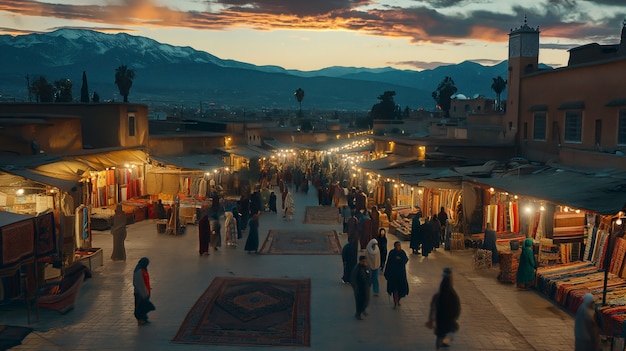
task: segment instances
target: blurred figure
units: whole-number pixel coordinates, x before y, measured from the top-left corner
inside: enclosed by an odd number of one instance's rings
[[[408,258],[406,254],[402,249],[399,240],[394,243],[394,249],[389,254],[386,265],[384,275],[387,281],[387,293],[393,296],[394,302],[394,310],[400,305],[400,299],[409,294],[409,288],[406,271],[406,265],[408,262]]]
[[[356,307],[356,311],[355,318],[362,321],[363,316],[367,316],[366,309],[369,303],[369,297],[372,273],[368,265],[366,256],[360,256],[358,264],[352,268],[351,279],[350,281],[354,292]]]
[[[111,259],[115,261],[126,261],[125,240],[127,236],[126,225],[126,215],[122,208],[122,204],[117,204],[113,220],[113,225],[111,231],[112,236],[113,234],[113,248],[111,256]]]
[[[450,333],[456,332],[459,328],[457,321],[460,315],[460,301],[458,296],[452,285],[452,272],[450,268],[445,268],[443,276],[438,293],[434,295],[431,301],[429,318],[426,324],[430,328],[434,327],[434,331],[436,336],[436,350],[450,345],[444,342],[444,338]]]
[[[150,300],[151,292],[150,281],[147,267],[149,263],[149,259],[143,256],[138,262],[134,270],[133,277],[134,296],[135,304],[134,315],[140,326],[149,323],[147,313],[156,309]]]
[[[601,350],[600,341],[600,330],[599,328],[600,322],[595,310],[595,304],[593,295],[589,293],[585,293],[582,305],[578,309],[575,318],[574,335],[575,333],[575,351],[597,351]]]

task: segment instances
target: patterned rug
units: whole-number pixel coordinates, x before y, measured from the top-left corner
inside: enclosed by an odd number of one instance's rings
[[[7,350],[15,346],[20,345],[22,341],[33,329],[28,327],[13,326],[7,325],[0,325],[0,350]]]
[[[217,345],[276,346],[310,346],[310,280],[272,279],[216,277],[191,309],[173,340],[174,343]]]
[[[328,230],[316,231],[312,230],[308,231],[282,230],[270,230],[264,243],[259,253],[264,254],[281,254],[286,255],[290,254],[317,255],[341,254],[342,247],[336,231],[332,230]]]
[[[331,225],[342,224],[340,214],[338,209],[333,206],[307,206],[305,211],[305,215],[304,224],[326,224]]]

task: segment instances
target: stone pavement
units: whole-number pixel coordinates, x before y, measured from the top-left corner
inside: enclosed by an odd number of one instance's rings
[[[103,247],[105,255],[104,266],[94,269],[93,278],[85,281],[74,310],[64,315],[41,308],[39,321],[29,325],[35,329],[15,350],[182,350],[189,351],[210,348],[214,350],[237,350],[250,348],[238,346],[211,346],[175,344],[171,341],[189,310],[216,276],[292,278],[311,278],[311,350],[434,350],[435,338],[432,331],[424,327],[431,297],[437,291],[443,267],[453,267],[454,283],[462,304],[459,332],[455,336],[449,350],[573,350],[573,317],[535,291],[517,291],[514,286],[499,283],[496,279],[498,268],[473,270],[471,250],[450,253],[441,249],[427,258],[411,254],[408,266],[410,292],[398,310],[391,309],[393,304],[384,292],[386,284],[381,274],[381,296],[371,298],[368,319],[361,321],[354,319],[354,302],[351,287],[340,283],[342,265],[340,255],[250,255],[243,250],[246,234],[237,249],[223,248],[206,256],[198,256],[197,226],[188,226],[186,234],[179,236],[157,234],[155,222],[148,220],[129,225],[126,243],[127,262],[110,261],[112,238],[109,232],[94,232],[94,247]],[[150,313],[151,324],[139,328],[133,316],[132,272],[138,259],[144,256],[150,257],[149,270],[153,289],[151,298],[158,310]],[[318,203],[314,191],[307,194],[295,193],[296,213],[293,222],[284,222],[281,215],[265,213],[260,218],[260,246],[270,229],[285,229],[303,226],[304,207]],[[0,324],[27,325],[25,308],[18,303],[0,307]],[[341,226],[307,225],[307,229],[335,229],[340,232]],[[302,347],[279,347],[280,350],[302,350]],[[403,248],[409,253],[408,242],[403,242]],[[390,249],[395,238],[389,236]],[[341,235],[342,245],[346,240],[345,235]]]

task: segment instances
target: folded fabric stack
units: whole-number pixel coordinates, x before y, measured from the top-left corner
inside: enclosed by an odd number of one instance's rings
[[[499,255],[499,260],[500,272],[497,279],[502,282],[511,283],[516,283],[516,278],[517,272],[519,265],[519,261],[515,257],[515,255],[511,252],[500,252]]]

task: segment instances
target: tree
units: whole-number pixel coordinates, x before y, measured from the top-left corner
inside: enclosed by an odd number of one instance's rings
[[[72,93],[72,81],[69,79],[60,79],[54,82],[55,91],[54,96],[55,94],[55,102],[72,102],[73,98]]]
[[[493,82],[491,86],[491,89],[496,93],[496,97],[497,109],[501,111],[501,93],[506,89],[507,81],[505,80],[500,76],[493,78]]]
[[[86,73],[87,72],[83,71],[82,81],[81,92],[81,99],[80,101],[84,103],[88,103],[90,99],[89,98],[89,92]]]
[[[449,112],[451,105],[451,97],[458,91],[452,78],[447,75],[442,82],[440,82],[436,90],[431,93],[433,98],[444,113],[445,118],[449,118]]]
[[[304,90],[300,88],[299,88],[295,91],[294,95],[299,104],[299,116],[302,117],[302,108],[301,103],[304,97]]]
[[[135,78],[135,74],[134,70],[130,69],[125,65],[121,65],[116,69],[115,74],[115,83],[117,86],[121,95],[123,96],[123,101],[128,103],[128,96],[133,83],[133,79]]]
[[[372,106],[369,119],[369,126],[372,127],[373,125],[373,120],[380,119],[392,120],[397,118],[401,118],[400,107],[395,104],[394,97],[397,93],[394,91],[385,91],[382,95],[378,96],[380,102]]]
[[[95,90],[92,96],[92,102],[97,103],[100,101],[100,97],[98,93]]]
[[[43,102],[41,103],[49,102],[53,102],[54,98],[54,89],[53,85],[48,82],[45,76],[40,76],[32,82],[30,86],[30,91],[35,97],[36,102]]]

